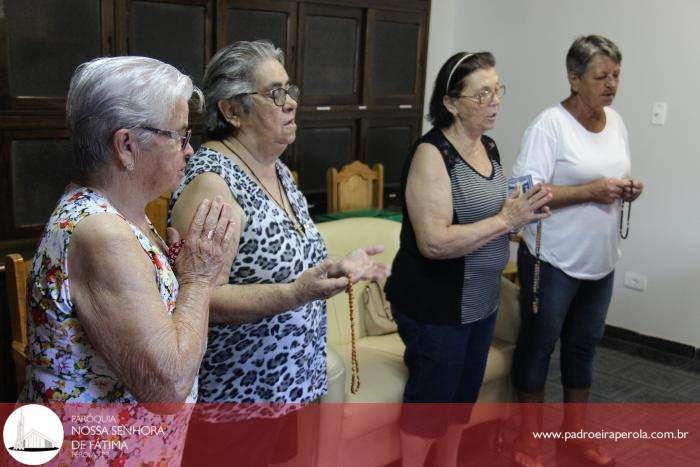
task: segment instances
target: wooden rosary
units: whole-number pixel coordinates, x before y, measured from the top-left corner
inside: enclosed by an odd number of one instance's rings
[[[357,356],[356,340],[357,340],[355,329],[355,304],[353,287],[350,276],[348,276],[348,284],[345,292],[348,294],[351,331],[351,384],[350,389],[352,394],[356,394],[360,389],[359,366]]]

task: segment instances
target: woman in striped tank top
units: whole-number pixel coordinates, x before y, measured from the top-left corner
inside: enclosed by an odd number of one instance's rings
[[[403,218],[400,247],[386,287],[387,297],[393,306],[400,335],[406,346],[404,359],[410,372],[404,393],[404,402],[446,403],[439,405],[406,404],[400,422],[404,466],[422,464],[433,441],[440,438],[437,465],[455,465],[461,431],[469,420],[470,411],[454,411],[450,403],[471,403],[476,401],[483,376],[497,311],[501,272],[507,263],[509,254],[508,233],[550,214],[545,206],[551,197],[548,190],[538,186],[529,192],[507,197],[507,185],[495,142],[483,134],[493,128],[505,87],[500,83],[493,56],[489,52],[455,54],[443,65],[438,75],[430,103],[429,119],[435,127],[418,141],[406,160],[402,176]]]

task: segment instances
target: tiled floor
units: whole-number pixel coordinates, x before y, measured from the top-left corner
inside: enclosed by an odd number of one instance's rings
[[[700,403],[700,361],[651,349],[615,339],[605,338],[598,350],[595,358],[591,402],[613,403],[640,402],[663,402]],[[621,443],[617,445],[608,443],[607,447],[615,458],[619,467],[700,465],[700,448],[694,440],[692,444],[680,442],[671,449],[652,444],[642,444],[640,449],[627,448]],[[512,445],[516,435],[518,423],[507,423],[504,428],[504,443],[501,449],[487,448],[493,442],[496,426],[468,430],[469,436],[462,438],[458,467],[487,466],[511,466]],[[546,402],[562,402],[558,347],[551,362],[545,393]],[[622,418],[626,420],[645,420],[644,406],[630,404],[617,409],[615,414],[604,415],[610,423]],[[546,466],[574,466],[581,465],[568,458],[557,456],[554,442],[543,443],[543,455]],[[668,419],[677,418],[687,420],[688,413],[668,413]],[[687,410],[687,406],[664,405],[664,410]],[[545,410],[561,411],[561,405],[548,405]],[[556,430],[561,418],[557,413],[555,424],[548,429]]]
[[[646,403],[663,402],[700,403],[700,361],[685,357],[652,349],[625,341],[606,337],[598,348],[594,368],[591,402],[610,403]],[[469,429],[462,438],[458,463],[458,467],[507,466],[512,465],[512,444],[516,437],[519,417],[515,414],[515,420],[503,425],[503,443],[499,449],[494,443],[499,429],[496,423],[483,424]],[[630,448],[629,445],[608,443],[606,447],[616,459],[618,467],[679,466],[700,465],[700,448],[697,437],[678,442],[673,448],[647,443]],[[623,404],[598,406],[597,416],[608,423],[608,428],[621,420],[628,421],[627,426],[634,425],[638,420],[640,428],[649,419],[645,408],[656,404]],[[547,403],[562,401],[558,347],[551,360],[545,395]],[[543,443],[543,458],[546,466],[570,467],[581,465],[571,459],[557,455],[554,442]],[[684,428],[687,424],[700,430],[700,420],[688,422],[688,405],[671,405],[663,404],[664,418],[684,420]],[[545,411],[558,411],[549,420],[549,426],[545,412],[545,429],[556,430],[561,422],[561,404],[545,405]],[[431,456],[426,464],[438,467]],[[396,461],[391,467],[400,467],[400,461]],[[613,414],[604,410],[615,407]]]
[[[611,338],[605,338],[598,348],[594,365],[593,384],[590,397],[592,402],[700,402],[700,361],[656,350]],[[546,389],[546,402],[557,402],[562,400],[558,348],[552,358]]]

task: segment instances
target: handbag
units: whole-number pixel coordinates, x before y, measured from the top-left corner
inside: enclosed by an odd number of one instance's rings
[[[387,300],[383,290],[386,280],[383,279],[379,281],[372,281],[364,286],[360,303],[361,311],[364,311],[364,322],[367,336],[377,336],[397,332],[397,326],[392,315],[390,302]]]

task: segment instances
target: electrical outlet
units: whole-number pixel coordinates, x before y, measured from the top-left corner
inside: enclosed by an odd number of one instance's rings
[[[655,125],[665,125],[666,121],[667,111],[667,102],[654,102],[652,108],[652,114],[651,123]]]
[[[631,289],[639,291],[645,291],[647,287],[647,276],[637,273],[629,271],[625,273],[624,284],[625,287]]]

